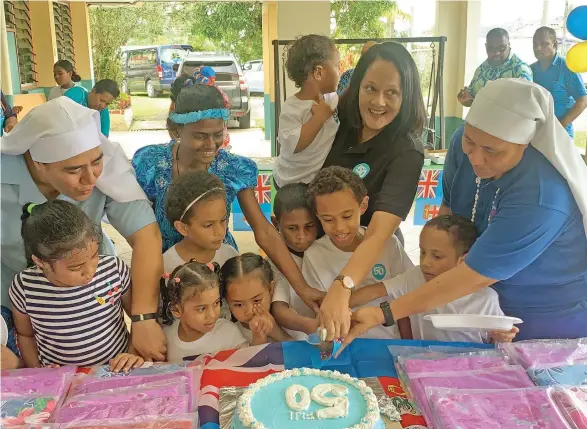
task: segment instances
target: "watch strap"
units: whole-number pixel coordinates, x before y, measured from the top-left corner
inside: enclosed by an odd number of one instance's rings
[[[158,318],[158,314],[156,313],[144,313],[146,314],[131,315],[130,318],[132,322],[137,322],[156,319]]]
[[[385,301],[380,304],[380,307],[383,313],[385,321],[383,325],[385,327],[390,327],[394,325],[396,323],[394,318],[388,301]]]
[[[350,291],[352,295],[356,288],[356,286],[354,286],[351,288],[347,287],[345,284],[344,279],[348,276],[341,275],[337,275],[339,276],[335,277],[335,281],[340,281],[345,289]]]

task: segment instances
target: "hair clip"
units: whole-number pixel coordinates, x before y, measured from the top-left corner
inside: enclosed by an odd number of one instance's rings
[[[173,281],[176,283],[180,283],[181,281],[182,280],[178,277],[174,277],[176,278],[173,278]]]
[[[164,279],[169,279],[170,277],[170,273],[164,273],[162,277]]]
[[[213,272],[215,271],[215,268],[213,264],[212,263],[208,263],[206,264],[209,269]]]
[[[32,214],[32,210],[37,206],[38,206],[38,204],[32,203],[30,204],[29,204],[27,208],[27,212],[30,214]]]

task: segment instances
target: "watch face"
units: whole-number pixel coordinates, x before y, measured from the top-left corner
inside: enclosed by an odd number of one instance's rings
[[[355,287],[354,284],[353,280],[349,277],[344,277],[342,281],[344,286],[348,289],[351,289]]]

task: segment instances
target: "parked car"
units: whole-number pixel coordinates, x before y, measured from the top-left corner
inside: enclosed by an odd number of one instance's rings
[[[121,58],[122,65],[123,79],[121,87],[121,92],[129,94],[133,91],[141,92],[146,91],[149,97],[154,98],[158,96],[162,91],[169,91],[172,83],[175,78],[175,72],[173,66],[178,63],[194,49],[189,45],[160,45],[158,46],[136,47],[124,47]]]
[[[264,77],[263,60],[253,60],[247,62],[243,64],[243,71],[249,85],[249,89],[252,94],[262,94],[265,92],[264,83]]]
[[[209,53],[200,53],[194,52],[186,56],[177,68],[177,77],[183,74],[191,76],[198,67],[209,66],[215,71],[216,77],[216,85],[226,93],[229,99],[231,106],[230,110],[231,118],[238,120],[240,128],[245,129],[250,128],[251,121],[250,112],[250,97],[249,88],[244,76],[242,69],[235,56],[231,54]]]

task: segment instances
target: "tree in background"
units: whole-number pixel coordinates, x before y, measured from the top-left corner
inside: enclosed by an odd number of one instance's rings
[[[90,8],[89,12],[95,80],[110,78],[120,83],[122,79],[121,66],[121,47],[125,45],[131,40],[142,41],[148,44],[156,37],[163,34],[166,20],[166,5],[161,3],[146,3],[142,6],[130,7],[115,7],[95,6]]]
[[[410,15],[401,11],[395,1],[386,0],[355,1],[351,0],[332,0],[331,5],[331,16],[334,26],[331,36],[338,39],[347,38],[367,38],[372,39],[398,36],[395,32],[394,25],[396,18],[407,20],[411,19]],[[339,47],[341,54],[341,69],[345,70],[354,67],[359,58],[362,45],[344,45]]]
[[[262,6],[260,2],[184,2],[175,4],[170,15],[170,21],[173,25],[183,28],[184,32],[190,35],[189,40],[196,50],[208,50],[213,45],[215,51],[231,52],[242,62],[262,58],[263,53],[262,42]]]

